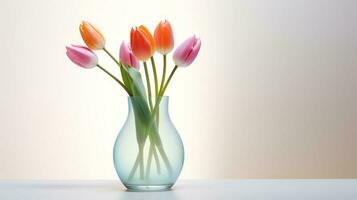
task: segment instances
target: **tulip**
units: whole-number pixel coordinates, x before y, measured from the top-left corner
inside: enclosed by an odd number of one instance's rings
[[[141,61],[145,61],[149,59],[153,54],[155,49],[155,42],[153,37],[145,26],[141,25],[141,26],[134,28],[131,29],[130,38],[130,42],[133,54],[134,54],[137,59]]]
[[[98,63],[98,58],[96,54],[90,49],[84,46],[78,45],[69,45],[71,46],[66,46],[67,51],[66,53],[70,60],[74,63],[80,66],[80,67],[87,68],[87,69],[95,67]]]
[[[171,52],[174,46],[174,38],[172,30],[170,23],[166,20],[165,21],[161,21],[157,26],[154,33],[155,45],[156,50],[160,53],[164,55],[169,54],[167,53]]]
[[[176,66],[180,66],[184,67],[185,66],[189,66],[195,59],[200,49],[201,44],[201,40],[194,35],[193,36],[185,40],[175,51],[173,55],[173,59]]]
[[[82,21],[79,27],[79,28],[82,38],[88,47],[93,50],[99,50],[104,48],[105,44],[105,39],[104,37],[96,27],[88,22],[84,21]]]
[[[135,68],[135,69],[139,70],[139,62],[133,54],[130,44],[123,41],[120,47],[119,57],[122,64],[126,66],[130,66]]]

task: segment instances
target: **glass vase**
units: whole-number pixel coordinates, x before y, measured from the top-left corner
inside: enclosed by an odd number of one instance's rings
[[[169,97],[159,97],[157,104],[154,108],[148,106],[147,101],[140,97],[128,97],[128,116],[126,121],[118,135],[114,146],[113,153],[114,166],[119,177],[122,182],[128,190],[141,191],[157,191],[170,189],[174,184],[179,176],[183,166],[184,160],[184,149],[182,141],[175,127],[170,118],[168,111],[168,107]]]

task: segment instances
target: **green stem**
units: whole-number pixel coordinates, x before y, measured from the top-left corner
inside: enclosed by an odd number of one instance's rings
[[[149,151],[148,160],[147,164],[146,169],[145,179],[148,179],[150,175],[150,171],[152,159],[152,156],[154,156],[157,168],[157,173],[160,174],[161,174],[161,169],[160,162],[156,148],[156,146],[155,142],[151,139],[150,140],[150,147]],[[144,171],[143,173],[144,168],[143,167],[143,147],[139,147],[139,152],[137,155],[136,159],[132,168],[129,174],[128,179],[129,181],[132,180],[139,166],[140,166],[140,177],[142,178]]]
[[[150,175],[151,169],[152,158],[154,155],[155,163],[156,161],[157,173],[160,174],[161,172],[161,170],[159,158],[156,149],[156,143],[153,137],[149,134],[150,144],[150,148],[148,153],[148,157],[146,169],[145,179],[148,179]]]
[[[116,62],[117,65],[120,66],[119,62],[116,58],[115,60],[114,56],[105,48],[102,49],[106,52],[104,53],[108,53],[106,54],[109,55],[112,59],[115,63]]]
[[[153,141],[155,146],[157,147],[158,151],[160,154],[169,173],[172,174],[172,167],[165,151],[163,148],[161,139],[159,135],[158,131],[154,131],[158,129],[152,126],[155,126],[155,124],[151,123],[156,120],[151,120],[153,121],[149,122],[149,125],[150,141]],[[161,100],[161,98],[163,97],[159,96],[159,100]],[[153,130],[152,132],[150,131]]]
[[[158,81],[156,67],[153,55],[150,59],[151,61],[153,72],[154,79],[155,93],[155,97],[157,97],[159,92],[158,87]]]
[[[99,68],[114,79],[117,83],[119,83],[122,88],[127,92],[129,96],[132,96],[131,92],[128,90],[124,84],[125,83],[123,83],[117,78],[101,66],[102,65],[97,64],[98,69]]]
[[[171,172],[172,174],[172,168],[165,151],[164,150],[159,136],[158,133],[152,133],[156,138],[154,144],[156,147],[155,149],[152,154],[154,155],[155,160],[157,160],[158,168],[158,173],[160,173],[160,167],[158,157],[156,150],[157,147],[157,149],[161,156],[170,174]],[[154,109],[152,110],[151,117],[152,121],[148,123],[150,128],[151,127],[153,122],[154,122],[154,115],[155,117],[158,110],[159,105],[168,85],[170,82],[172,78],[178,67],[176,65],[170,74],[168,79],[166,83],[162,89],[160,90],[157,101],[155,103]],[[139,165],[140,165],[140,169],[143,170],[143,156],[141,151],[139,149],[139,154],[138,154],[134,165],[129,176],[129,180],[133,177]],[[147,81],[149,80],[147,67],[145,62],[144,61],[145,74],[146,72]],[[149,86],[148,88],[148,93],[151,94],[151,89],[149,93]],[[147,82],[147,85],[150,86],[150,83]],[[142,174],[142,170],[140,174],[141,176]]]
[[[111,57],[111,58],[119,67],[127,72],[128,72],[126,68],[122,66],[118,60],[105,48],[103,48],[103,49],[108,56]]]
[[[167,87],[171,80],[178,67],[176,64],[175,66],[171,73],[170,74],[168,79],[165,85],[159,95],[159,99],[156,102],[156,104],[152,114],[155,115],[155,112],[157,112],[160,102],[167,88]],[[159,135],[157,135],[158,139],[158,143],[156,145],[168,169],[170,173],[172,172],[172,168],[169,161],[167,156],[163,148],[159,138]]]
[[[132,168],[130,173],[128,177],[129,182],[134,176],[138,167],[140,166],[140,178],[142,179],[144,178],[143,159],[143,146],[140,146],[139,149],[139,151],[134,164],[133,168]]]
[[[146,166],[146,170],[145,179],[148,179],[150,175],[151,167],[152,158],[153,156],[153,152],[155,147],[153,143],[151,142],[150,141],[150,146],[147,164]]]
[[[171,73],[170,74],[168,79],[166,83],[161,92],[160,96],[163,96],[167,88],[167,87],[171,80],[178,67],[176,64],[175,66]]]
[[[144,162],[143,158],[144,160],[143,153],[143,149],[142,147],[141,152],[139,149],[140,153],[139,151],[140,157],[140,179],[144,179]]]
[[[148,94],[148,95],[150,110],[154,109],[153,108],[152,100],[151,89],[149,76],[147,66],[147,64],[146,61],[143,62],[144,66],[144,67],[146,79]]]
[[[157,153],[155,145],[154,146],[153,152],[154,156],[154,157],[157,167],[157,173],[160,174],[161,174],[161,170],[159,158]]]
[[[156,102],[157,101],[159,100],[158,96],[161,92],[163,88],[165,83],[166,73],[166,54],[164,54],[163,57],[163,68],[162,77],[159,89],[159,94],[157,94]],[[159,127],[159,123],[160,115],[159,108],[156,115],[157,127]]]
[[[140,162],[140,153],[138,154],[133,167],[128,177],[128,179],[129,181],[133,179],[131,178],[133,178],[138,167]]]
[[[166,153],[163,148],[161,144],[156,144],[157,148],[158,148],[159,152],[160,153],[163,160],[167,168],[169,173],[172,174],[172,167]]]
[[[166,75],[166,55],[163,55],[163,68],[162,79],[161,81],[159,93],[161,93],[162,90],[164,86]]]
[[[158,99],[156,102],[151,114],[152,119],[154,119],[153,118],[156,114],[158,111],[160,102],[165,92],[167,87],[171,80],[178,67],[176,64],[173,70],[172,70],[166,83],[162,90],[159,94]],[[154,121],[156,120],[152,120],[152,122],[150,122],[150,124]]]

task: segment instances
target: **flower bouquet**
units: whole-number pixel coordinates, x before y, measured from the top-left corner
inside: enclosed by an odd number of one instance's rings
[[[83,21],[79,28],[81,35],[87,47],[79,45],[71,45],[66,47],[66,53],[70,60],[79,66],[87,69],[97,67],[117,82],[125,91],[128,95],[129,105],[129,114],[126,122],[118,135],[114,146],[113,155],[114,165],[120,179],[128,189],[137,190],[165,190],[171,188],[176,181],[182,169],[184,158],[184,151],[181,139],[168,114],[168,96],[163,96],[174,74],[179,67],[189,66],[195,59],[200,49],[201,43],[200,39],[193,35],[177,47],[173,54],[174,67],[167,78],[167,55],[174,49],[174,38],[170,23],[165,20],[158,24],[153,34],[143,25],[131,29],[130,36],[130,43],[122,41],[119,52],[119,59],[115,58],[105,47],[105,38],[96,27],[88,22]],[[121,75],[121,79],[115,76],[98,63],[98,57],[92,50],[102,50],[116,63]],[[163,64],[160,82],[156,67],[154,57],[155,52],[162,54]],[[140,60],[143,64],[146,84],[145,88],[140,71]],[[151,82],[149,72],[152,70],[153,82]],[[151,64],[150,70],[148,64],[149,59]],[[153,84],[154,90],[150,89]]]

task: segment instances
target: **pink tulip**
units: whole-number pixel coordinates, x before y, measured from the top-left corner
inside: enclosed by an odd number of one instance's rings
[[[138,70],[139,70],[139,62],[135,56],[133,54],[130,44],[123,41],[121,45],[119,54],[120,60],[123,65],[133,67]]]
[[[176,65],[184,67],[185,66],[189,66],[195,59],[200,49],[201,44],[201,40],[194,35],[184,41],[175,51],[173,55],[173,59]]]
[[[84,46],[78,45],[69,45],[71,46],[66,46],[67,51],[66,53],[70,60],[74,63],[81,67],[89,69],[95,67],[98,63],[98,58],[96,54],[91,50],[88,48]]]

